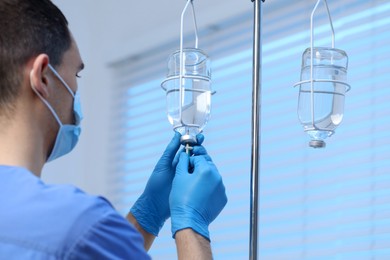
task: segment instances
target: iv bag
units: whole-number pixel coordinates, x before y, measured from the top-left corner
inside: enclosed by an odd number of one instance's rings
[[[194,144],[196,141],[196,135],[201,132],[209,120],[211,108],[211,75],[210,60],[204,52],[195,48],[185,48],[183,52],[177,51],[170,55],[168,62],[168,72],[167,79],[163,82],[162,86],[166,91],[166,99],[168,120],[172,125],[174,130],[182,134],[182,141]],[[180,63],[181,57],[183,64]]]
[[[345,83],[347,79],[347,71],[348,57],[344,51],[332,48],[314,47],[312,56],[310,48],[306,49],[303,55],[301,74],[301,82],[299,92],[298,115],[301,123],[305,131],[311,138],[310,146],[315,147],[321,147],[325,146],[324,140],[333,134],[335,129],[339,126],[343,118],[345,94],[348,90],[348,85]],[[311,61],[311,57],[314,59]]]

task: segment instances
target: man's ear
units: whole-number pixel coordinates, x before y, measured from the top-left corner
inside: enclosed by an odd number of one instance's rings
[[[33,63],[33,67],[30,73],[30,83],[32,88],[37,92],[44,98],[47,99],[49,95],[49,89],[48,85],[49,81],[48,75],[49,67],[48,68],[49,63],[49,59],[48,55],[44,54],[40,54],[34,59]]]

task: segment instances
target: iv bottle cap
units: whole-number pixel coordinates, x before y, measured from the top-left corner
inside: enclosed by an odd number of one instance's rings
[[[326,147],[326,143],[324,141],[320,140],[312,140],[309,142],[309,146],[315,148],[324,148]]]
[[[197,142],[196,137],[195,137],[191,135],[185,134],[187,135],[183,135],[180,140],[181,144],[186,144],[193,145],[197,144]]]

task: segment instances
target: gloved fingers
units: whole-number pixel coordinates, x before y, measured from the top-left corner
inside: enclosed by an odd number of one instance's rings
[[[190,154],[193,155],[200,155],[207,154],[207,152],[205,148],[201,145],[203,143],[204,139],[204,135],[200,133],[196,135],[197,140],[197,144],[192,147],[192,150],[190,150]],[[177,165],[180,157],[180,153],[184,152],[185,150],[185,148],[181,148],[178,153],[177,152],[172,162],[172,167],[175,168],[176,168]]]
[[[202,156],[206,159],[206,161],[213,163],[212,158],[207,154]]]
[[[194,146],[192,150],[192,154],[196,156],[199,155],[207,155],[207,150],[203,147],[205,146],[201,146],[201,145],[199,146]]]
[[[212,162],[212,158],[208,155],[206,149],[202,146],[201,146],[197,148],[193,155],[195,155],[190,157],[191,163],[192,164],[194,164],[194,160],[198,160],[194,158],[202,156],[206,161],[208,161]]]
[[[181,175],[185,173],[188,173],[188,170],[190,162],[188,161],[190,161],[189,157],[185,152],[181,152],[179,155],[179,159],[178,163],[176,167],[176,175]]]
[[[172,167],[175,169],[178,163],[180,158],[180,154],[184,152],[185,154],[185,148],[181,148],[183,149],[180,149],[178,153],[177,152],[172,162]]]
[[[198,146],[202,145],[202,144],[204,140],[204,135],[200,133],[199,134],[198,133],[196,137],[197,141],[197,145],[200,145]]]
[[[167,146],[161,158],[161,159],[171,161],[173,160],[180,146],[180,137],[181,137],[180,133],[176,132],[175,131],[175,135]]]
[[[194,145],[190,151],[190,155],[198,156],[199,155],[207,155],[207,150],[201,145]],[[186,151],[185,148],[183,148],[179,150],[179,151],[175,156],[172,163],[173,168],[175,168],[179,160],[180,154],[181,152],[185,152]],[[201,142],[203,141],[202,139]],[[201,138],[203,138],[202,136]]]
[[[216,166],[209,155],[199,155],[201,156],[196,156],[190,157],[190,166],[194,168],[194,171],[199,172],[207,172],[205,173],[212,172],[217,172],[218,174],[218,170]]]

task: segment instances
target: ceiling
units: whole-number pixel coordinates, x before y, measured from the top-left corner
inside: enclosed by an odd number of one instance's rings
[[[118,60],[123,54],[124,49],[127,57],[154,47],[161,42],[166,42],[173,39],[179,35],[180,29],[180,15],[186,3],[186,0],[148,0],[150,1],[122,0],[109,1],[103,0],[85,0],[81,1],[71,0],[54,0],[68,18],[72,31],[77,31],[82,28],[83,35],[77,38],[83,37],[86,32],[94,43],[94,47],[101,45],[103,55],[107,57],[107,61]],[[253,9],[253,3],[249,0],[194,0],[194,2],[198,25],[200,29],[214,24],[230,17]],[[112,42],[116,44],[116,48],[105,49],[104,46],[112,46]],[[189,24],[185,31],[193,30],[192,24]],[[78,22],[82,17],[85,24]],[[192,15],[188,11],[187,15]]]

